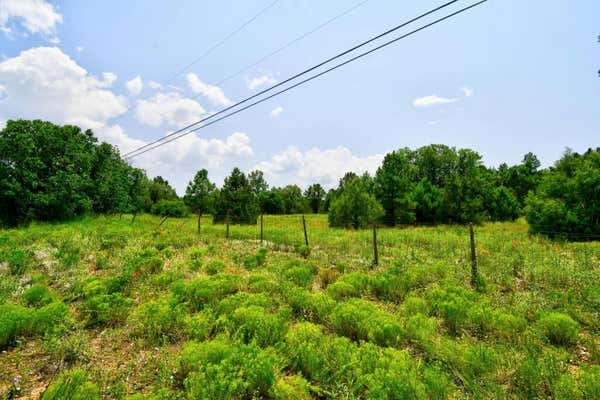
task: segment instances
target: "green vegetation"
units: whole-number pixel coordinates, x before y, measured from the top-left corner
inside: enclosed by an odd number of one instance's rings
[[[257,242],[259,226],[232,225],[229,240],[225,239],[223,226],[212,224],[210,216],[202,216],[202,233],[197,234],[197,216],[168,221],[156,229],[161,217],[141,213],[132,225],[130,217],[89,217],[67,223],[36,224],[0,232],[0,349],[0,396],[9,397],[15,392],[12,379],[18,376],[22,394],[46,390],[43,398],[183,399],[188,398],[358,399],[538,398],[593,399],[600,393],[600,285],[600,247],[598,242],[557,242],[530,234],[525,222],[488,223],[475,228],[479,273],[485,284],[476,290],[470,286],[469,229],[460,225],[379,229],[380,265],[372,266],[371,231],[329,228],[325,215],[307,215],[306,220],[311,246],[307,259],[295,250],[304,240],[300,216],[264,216],[265,241]],[[344,187],[364,177],[347,177]]]

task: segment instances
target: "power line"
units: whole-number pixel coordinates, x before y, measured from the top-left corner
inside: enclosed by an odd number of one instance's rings
[[[222,79],[215,84],[217,86],[238,76],[250,69],[258,65],[273,56],[279,53],[328,25],[358,8],[368,2],[370,0],[363,0],[333,17],[315,27],[309,31],[304,33],[273,51],[260,58],[259,60],[247,65],[236,72]],[[196,98],[200,95],[192,97]]]
[[[256,14],[246,21],[233,31],[212,46],[206,50],[199,56],[191,62],[177,72],[163,84],[167,85],[168,84],[178,77],[192,66],[203,59],[211,53],[216,49],[221,46],[231,38],[257,19],[263,14],[277,4],[281,0],[274,0]]]
[[[142,148],[129,152],[137,154],[123,156],[127,159],[135,157],[155,149],[189,134],[223,120],[270,99],[317,78],[341,67],[374,52],[421,31],[480,5],[489,0],[482,0],[436,20],[408,33],[384,43],[372,49],[362,53],[350,59],[292,85],[250,104],[198,127],[185,132],[178,136],[172,137],[168,140],[159,143],[154,146],[139,152]],[[164,140],[175,133],[163,137]],[[147,145],[141,147],[149,147]],[[275,87],[274,85],[271,89]]]
[[[155,140],[123,155],[124,158],[129,158],[133,154],[139,151],[169,138],[201,123],[209,120],[234,108],[260,96],[268,92],[317,69],[366,45],[398,30],[408,25],[447,7],[459,1],[460,0],[452,0],[405,22],[400,24],[357,45],[323,61],[288,78],[236,103],[218,111],[202,119],[177,130],[165,136]]]

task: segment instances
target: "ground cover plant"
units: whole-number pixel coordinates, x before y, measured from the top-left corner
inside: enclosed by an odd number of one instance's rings
[[[568,242],[531,234],[525,221],[488,223],[475,227],[479,272],[484,284],[470,287],[469,229],[464,225],[382,228],[378,230],[379,264],[373,265],[372,231],[328,227],[327,215],[306,215],[310,254],[302,254],[305,242],[301,215],[264,216],[262,242],[259,225],[231,225],[227,240],[225,225],[213,224],[210,215],[202,216],[200,234],[196,214],[181,218],[144,214],[130,214],[81,218],[60,224],[33,223],[24,228],[0,230],[0,398],[87,399],[252,399],[384,399],[521,398],[600,399],[600,243],[596,241]]]

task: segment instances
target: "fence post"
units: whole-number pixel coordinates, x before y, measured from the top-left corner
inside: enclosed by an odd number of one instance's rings
[[[228,211],[226,218],[226,239],[229,239],[229,230],[230,232],[229,222],[230,218],[229,213]]]
[[[199,210],[198,216],[197,227],[197,233],[200,234],[201,230],[201,218],[202,214]]]
[[[262,246],[263,242],[263,213],[261,213],[260,218],[260,243]]]
[[[474,288],[476,285],[478,276],[477,263],[474,233],[473,228],[473,224],[469,223],[470,242],[471,258],[471,284]]]
[[[309,247],[309,245],[307,233],[305,218],[304,213],[302,216],[303,227],[305,243],[306,247]]]
[[[377,236],[377,226],[374,222],[373,227],[373,254],[374,258],[373,263],[376,267],[378,264],[378,255]]]

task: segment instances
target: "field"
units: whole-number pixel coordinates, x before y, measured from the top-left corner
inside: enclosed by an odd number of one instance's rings
[[[379,265],[373,265],[372,230],[354,231],[328,228],[326,216],[309,214],[306,218],[309,246],[305,247],[301,216],[264,216],[264,242],[259,242],[260,226],[231,226],[227,240],[225,225],[213,225],[203,217],[201,234],[196,231],[196,218],[166,220],[161,226],[159,216],[123,216],[91,217],[61,224],[33,224],[25,228],[0,231],[0,398],[36,398],[45,391],[43,399],[197,399],[262,398],[285,399],[366,399],[523,398],[600,399],[600,242],[564,243],[528,234],[526,222],[492,223],[474,227],[480,282],[472,288],[468,229],[464,226],[410,227],[378,230]]]

